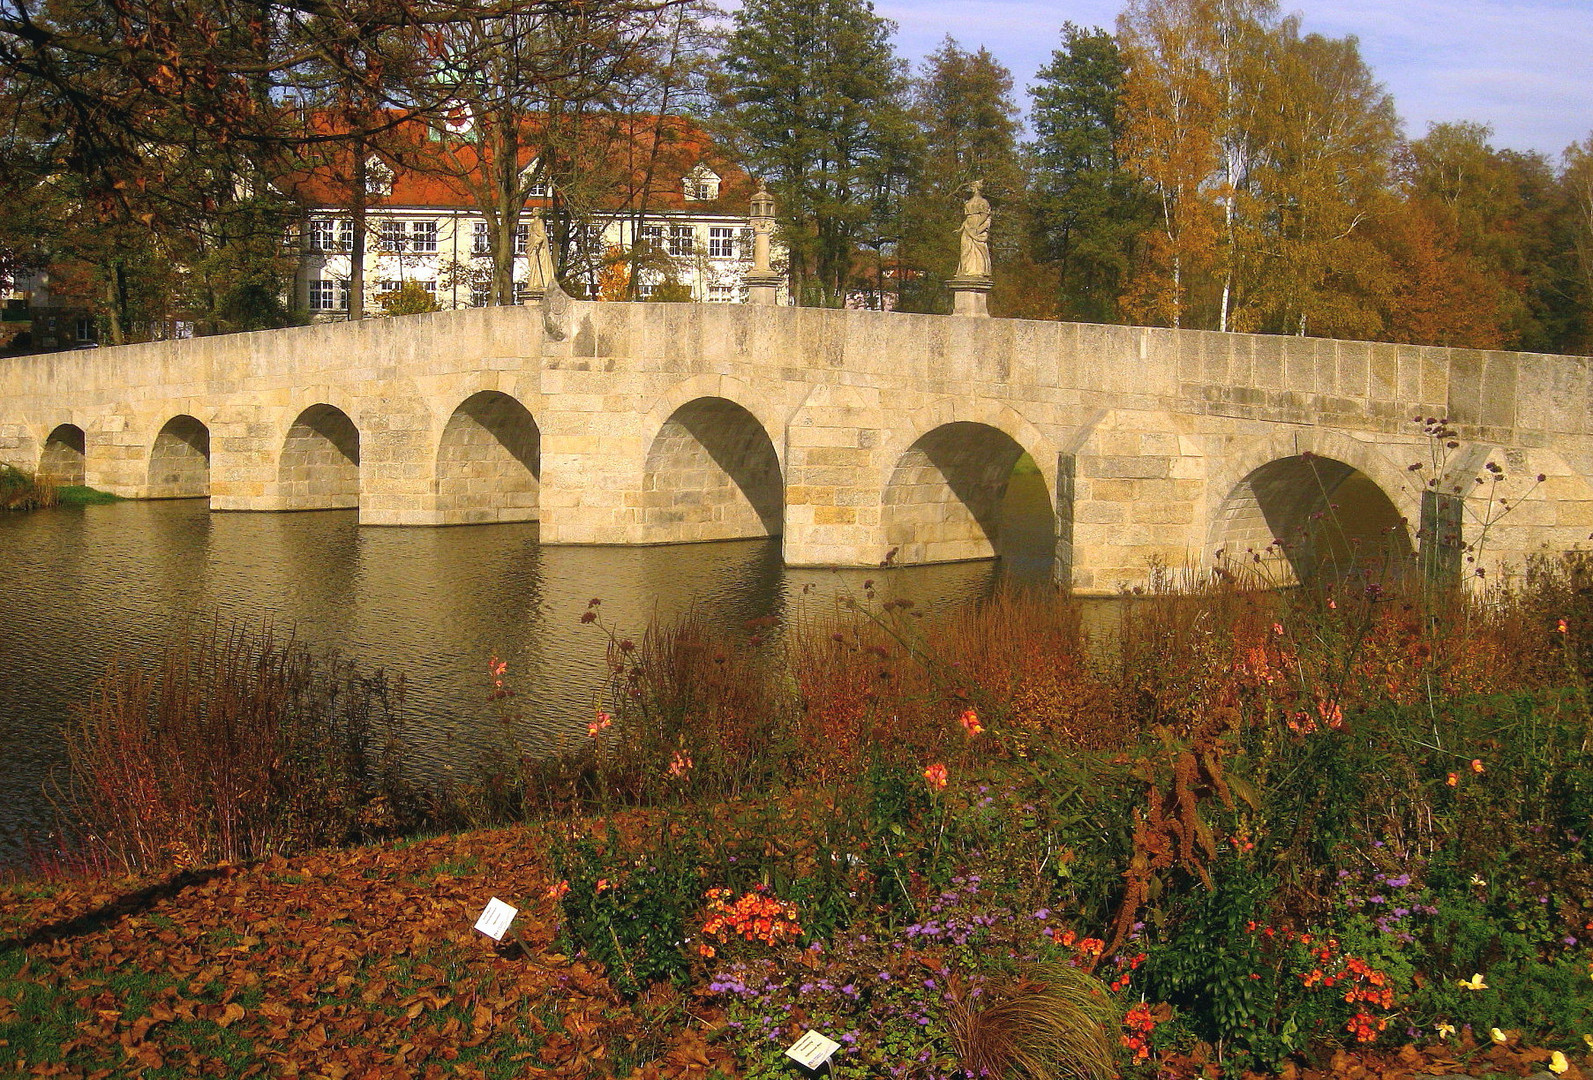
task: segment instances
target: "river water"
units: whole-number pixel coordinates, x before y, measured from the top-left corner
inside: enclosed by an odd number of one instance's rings
[[[783,568],[776,539],[638,548],[541,546],[535,524],[437,528],[360,528],[352,511],[269,514],[210,513],[204,500],[115,503],[0,516],[0,868],[20,857],[23,834],[47,827],[52,815],[42,789],[64,760],[61,727],[114,658],[147,660],[188,625],[234,620],[261,625],[406,679],[405,718],[422,768],[440,768],[479,745],[498,708],[486,702],[488,660],[506,659],[528,742],[548,741],[583,730],[605,676],[605,632],[579,621],[591,598],[602,598],[603,622],[625,636],[637,636],[651,618],[669,619],[691,608],[735,626],[753,618],[827,612],[841,593],[860,595],[864,580],[876,579],[883,599],[895,595],[934,605],[986,594],[1002,575],[1049,579],[1047,502],[1037,479],[1019,475],[1010,485],[1002,526],[1008,556],[999,561],[873,571]]]

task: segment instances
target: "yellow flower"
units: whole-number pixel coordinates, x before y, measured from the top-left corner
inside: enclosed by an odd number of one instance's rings
[[[1564,1074],[1569,1068],[1569,1062],[1565,1055],[1559,1051],[1554,1051],[1551,1056],[1548,1066],[1549,1070],[1557,1075]]]
[[[1434,1026],[1440,1039],[1447,1039],[1456,1033],[1456,1029],[1453,1025],[1446,1022],[1440,1022]]]
[[[1462,988],[1475,991],[1487,989],[1488,987],[1480,973],[1474,973],[1470,980],[1463,979],[1458,981],[1458,985]]]
[[[1490,1038],[1494,1044],[1503,1045],[1509,1041],[1509,1036],[1499,1028],[1494,1027],[1489,1030]]]
[[[1593,1051],[1593,1035],[1585,1034],[1582,1037],[1585,1044]]]

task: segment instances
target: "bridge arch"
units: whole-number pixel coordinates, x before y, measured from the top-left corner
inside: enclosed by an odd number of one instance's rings
[[[151,448],[147,471],[146,498],[188,498],[207,497],[210,493],[210,431],[205,424],[192,415],[180,414],[166,421],[157,434]]]
[[[59,485],[82,485],[86,483],[86,437],[84,429],[73,423],[63,423],[52,429],[42,445],[37,475],[40,480]]]
[[[1051,556],[1056,550],[1055,451],[1048,440],[1011,408],[970,403],[960,407],[944,404],[919,411],[909,432],[922,432],[898,452],[886,455],[888,472],[881,486],[881,527],[889,561],[905,565],[981,559],[1010,554]],[[1016,465],[1026,453],[1035,463],[1044,500],[1044,535],[1030,544],[1042,550],[1016,552],[1003,544],[1003,508]]]
[[[644,432],[651,432],[644,458],[638,516],[644,541],[662,543],[780,536],[784,530],[785,485],[781,459],[764,421],[745,405],[724,395],[734,381],[715,379],[711,382],[693,380],[662,399],[650,414]],[[718,392],[696,395],[674,405],[654,427],[654,419],[663,407],[695,389],[711,389]]]
[[[442,431],[437,450],[434,485],[438,524],[459,524],[537,520],[541,472],[541,432],[530,412],[516,397],[494,390],[482,390],[467,397],[454,409]]]
[[[1272,438],[1238,455],[1213,479],[1207,541],[1209,554],[1220,552],[1229,563],[1260,570],[1264,578],[1282,585],[1357,572],[1396,577],[1414,565],[1414,522],[1420,519],[1420,495],[1382,450],[1338,432],[1317,428]]]
[[[356,508],[360,495],[360,433],[348,414],[338,407],[323,402],[312,405],[301,411],[286,433],[278,469],[279,494],[282,510]]]

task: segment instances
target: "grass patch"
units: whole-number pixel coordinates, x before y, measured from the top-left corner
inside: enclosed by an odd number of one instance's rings
[[[124,501],[122,497],[108,492],[81,485],[65,485],[56,488],[56,500],[59,505],[68,506],[81,506],[109,504]]]

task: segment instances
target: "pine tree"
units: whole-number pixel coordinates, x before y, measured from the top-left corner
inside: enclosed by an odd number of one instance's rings
[[[742,6],[736,13],[725,55],[720,94],[721,114],[757,171],[769,180],[779,205],[781,233],[789,254],[792,292],[802,303],[840,304],[849,291],[858,244],[881,234],[878,228],[900,186],[908,143],[903,104],[905,82],[891,42],[894,24],[876,15],[870,0],[771,0]]]
[[[1034,183],[1033,224],[1041,257],[1055,267],[1058,315],[1065,319],[1114,323],[1120,316],[1118,304],[1138,237],[1149,225],[1150,202],[1139,180],[1120,165],[1117,146],[1122,137],[1121,108],[1125,64],[1114,36],[1099,28],[1084,30],[1069,22],[1062,29],[1062,43],[1031,89],[1031,121],[1036,137],[1029,148]]]

